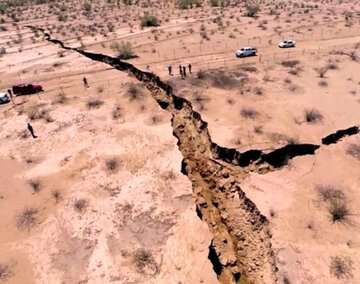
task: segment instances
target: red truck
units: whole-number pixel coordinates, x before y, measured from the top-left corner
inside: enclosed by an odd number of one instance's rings
[[[42,92],[43,90],[42,86],[37,84],[21,84],[17,85],[14,85],[12,88],[13,94],[18,96],[25,95],[36,94],[34,93]]]

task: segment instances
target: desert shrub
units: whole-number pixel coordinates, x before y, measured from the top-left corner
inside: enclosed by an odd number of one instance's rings
[[[0,47],[0,57],[6,54],[6,50],[5,47]]]
[[[62,104],[60,105],[67,103],[68,101],[68,99],[64,93],[59,93],[53,102],[53,104]]]
[[[286,61],[282,61],[281,64],[283,66],[289,68],[293,68],[300,64],[300,61],[298,60],[284,60]]]
[[[255,87],[253,90],[255,95],[260,96],[264,95],[264,90],[260,87]]]
[[[353,265],[352,261],[350,257],[346,257],[336,256],[331,258],[330,267],[330,273],[334,276],[339,279],[347,279],[353,277],[352,271],[353,269]]]
[[[286,276],[283,276],[283,284],[291,284],[290,279],[289,280],[288,276],[284,275]]]
[[[199,0],[177,0],[177,7],[180,9],[187,9],[195,7],[200,7],[201,5],[201,1]]]
[[[6,282],[11,276],[12,278],[13,272],[11,270],[9,265],[0,263],[0,282]]]
[[[305,110],[305,121],[308,123],[316,123],[322,121],[323,117],[321,113],[317,110],[315,109],[311,109],[309,110]]]
[[[143,94],[141,88],[140,90],[139,86],[133,83],[130,83],[127,90],[126,94],[128,97],[130,101],[137,101],[142,99],[143,98]]]
[[[239,81],[235,78],[227,73],[228,72],[220,71],[220,70],[213,73],[208,74],[208,75],[211,79],[211,82],[213,86],[217,88],[230,89],[235,87],[238,86]]]
[[[29,119],[33,121],[42,119],[47,120],[51,120],[50,117],[49,110],[45,109],[39,109],[39,108],[35,106],[36,107],[31,107],[28,111],[28,115]]]
[[[51,195],[54,199],[56,204],[57,203],[62,199],[62,197],[60,191],[56,190],[54,190],[51,192]]]
[[[88,206],[88,201],[86,199],[80,198],[82,199],[78,199],[74,201],[73,206],[76,212],[77,211],[79,213],[84,213],[86,210]]]
[[[243,108],[240,112],[241,116],[248,119],[254,119],[258,116],[258,112],[255,110],[251,108]]]
[[[302,73],[303,69],[300,67],[294,67],[296,68],[292,68],[287,72],[290,74],[296,76],[300,74],[301,71]]]
[[[92,9],[92,7],[91,3],[86,1],[83,5],[83,9],[84,9],[86,13],[90,13]]]
[[[350,212],[346,204],[346,201],[341,199],[333,199],[330,201],[329,212],[331,216],[331,219],[333,223],[339,222],[343,222],[347,220],[347,219],[350,214]]]
[[[26,208],[16,216],[16,225],[19,230],[29,230],[36,224],[37,220],[37,218],[38,210],[34,208]]]
[[[100,94],[101,93],[103,93],[104,89],[104,87],[102,86],[98,86],[97,88],[97,92]]]
[[[86,104],[88,109],[97,109],[101,107],[99,106],[101,106],[105,103],[101,100],[97,99],[89,99],[89,100]]]
[[[258,1],[256,0],[246,0],[245,7],[246,11],[245,15],[249,17],[255,17],[258,13],[260,10],[260,5]]]
[[[320,199],[321,200],[325,202],[330,202],[333,200],[345,200],[345,196],[342,190],[332,185],[319,185],[315,188],[318,192]]]
[[[360,144],[350,144],[347,149],[346,152],[349,155],[357,159],[358,160],[360,160]]]
[[[107,170],[112,173],[114,173],[118,171],[120,165],[119,161],[115,158],[110,158],[105,161],[105,165]]]
[[[114,119],[118,119],[122,117],[123,116],[123,112],[121,107],[119,106],[115,106],[113,110],[112,111],[112,118]]]
[[[210,0],[209,3],[211,7],[225,7],[229,5],[230,4],[230,0]]]
[[[257,67],[253,65],[244,65],[240,67],[240,69],[246,72],[250,72],[253,73],[257,72]]]
[[[41,188],[41,184],[40,181],[36,180],[32,180],[28,182],[30,183],[29,184],[33,192],[33,193],[37,193],[40,192]]]
[[[320,80],[318,84],[319,84],[320,87],[327,87],[328,85],[327,81],[323,80]]]
[[[329,70],[327,66],[324,67],[316,68],[315,67],[315,71],[319,74],[317,75],[321,78],[325,78],[326,74],[328,71]]]
[[[125,60],[130,59],[138,57],[137,56],[133,50],[132,44],[129,42],[123,42],[119,43],[117,42],[113,42],[110,46],[110,48],[116,52],[119,59]]]
[[[154,275],[159,272],[159,269],[157,264],[151,252],[151,251],[141,248],[136,250],[133,257],[133,261],[135,265],[138,272],[141,273],[150,274]]]
[[[141,27],[156,27],[160,25],[158,20],[156,16],[148,14],[147,14],[140,18],[141,22],[141,24],[140,22]]]
[[[337,70],[338,69],[338,65],[334,62],[329,62],[326,66],[327,69],[332,70]]]
[[[206,75],[206,72],[200,69],[201,70],[197,71],[196,76],[197,78],[201,80],[201,79],[205,79]]]

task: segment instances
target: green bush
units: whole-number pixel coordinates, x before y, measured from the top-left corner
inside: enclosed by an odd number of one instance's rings
[[[0,14],[5,14],[6,10],[7,10],[7,6],[6,3],[0,3]]]
[[[153,15],[145,14],[141,19],[141,27],[156,27],[160,25],[158,19]]]
[[[130,42],[121,42],[123,43],[119,44],[117,49],[118,53],[117,57],[120,59],[125,60],[137,57]]]

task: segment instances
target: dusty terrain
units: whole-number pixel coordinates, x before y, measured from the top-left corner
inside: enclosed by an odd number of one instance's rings
[[[0,106],[0,217],[0,283],[183,283],[360,283],[360,230],[359,225],[360,135],[347,136],[329,145],[322,143],[322,138],[338,130],[358,126],[360,119],[360,4],[355,1],[261,1],[256,17],[249,17],[243,1],[231,1],[224,7],[210,7],[207,0],[199,7],[181,9],[171,1],[140,1],[135,5],[125,5],[123,1],[70,1],[36,4],[32,1],[0,9],[0,34],[0,92],[18,83],[33,82],[41,84],[45,91],[31,96],[15,97],[13,102]],[[157,74],[163,82],[172,87],[171,95],[152,80],[103,62],[91,60],[82,50],[115,56],[122,52],[122,43],[130,43],[132,52],[138,56],[127,61],[141,70]],[[279,167],[265,159],[266,154],[288,145],[303,145],[320,146],[311,154],[293,157],[287,154]],[[242,154],[249,150],[261,150],[263,156],[244,165],[229,158],[233,152],[228,149],[235,149]],[[233,51],[243,46],[256,46],[259,56],[236,59]],[[29,29],[29,25],[45,29],[50,35],[76,50],[63,50],[60,45],[44,40],[43,33]],[[159,25],[155,27],[141,27],[141,17],[146,13],[155,16]],[[284,37],[297,40],[297,48],[282,50],[276,46]],[[178,74],[178,64],[192,64],[192,72],[183,81]],[[33,140],[25,127],[30,122],[39,138]],[[167,65],[172,65],[174,76],[168,76]],[[212,142],[227,149],[223,154]],[[84,87],[83,77],[87,77],[89,88]]]

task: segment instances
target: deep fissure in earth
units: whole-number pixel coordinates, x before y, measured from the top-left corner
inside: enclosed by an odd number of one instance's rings
[[[239,184],[239,174],[235,177],[230,169],[213,159],[228,163],[230,167],[235,165],[241,168],[247,168],[251,166],[250,172],[261,172],[264,165],[271,171],[287,164],[289,160],[298,156],[313,155],[322,146],[314,144],[289,144],[268,153],[258,149],[253,149],[242,153],[237,150],[220,146],[212,141],[208,131],[208,124],[203,120],[198,112],[194,111],[190,102],[185,99],[175,95],[171,86],[165,83],[155,74],[142,71],[131,64],[110,56],[86,51],[66,46],[62,41],[54,39],[44,29],[28,26],[34,31],[41,32],[47,41],[57,44],[63,49],[75,51],[86,57],[109,65],[120,71],[127,72],[143,83],[162,109],[166,110],[172,115],[171,124],[173,128],[173,134],[178,140],[177,145],[183,157],[181,172],[189,178],[192,183],[196,206],[196,212],[200,219],[207,223],[214,238],[209,247],[209,259],[213,263],[213,268],[221,283],[236,283],[240,280],[244,283],[277,283],[276,273],[277,269],[271,243],[271,234],[268,227],[268,220],[261,213],[253,202],[246,197]],[[322,145],[329,145],[338,142],[342,137],[359,133],[359,128],[352,127],[345,130],[340,130],[323,138]],[[249,171],[244,171],[242,178],[246,177]]]

